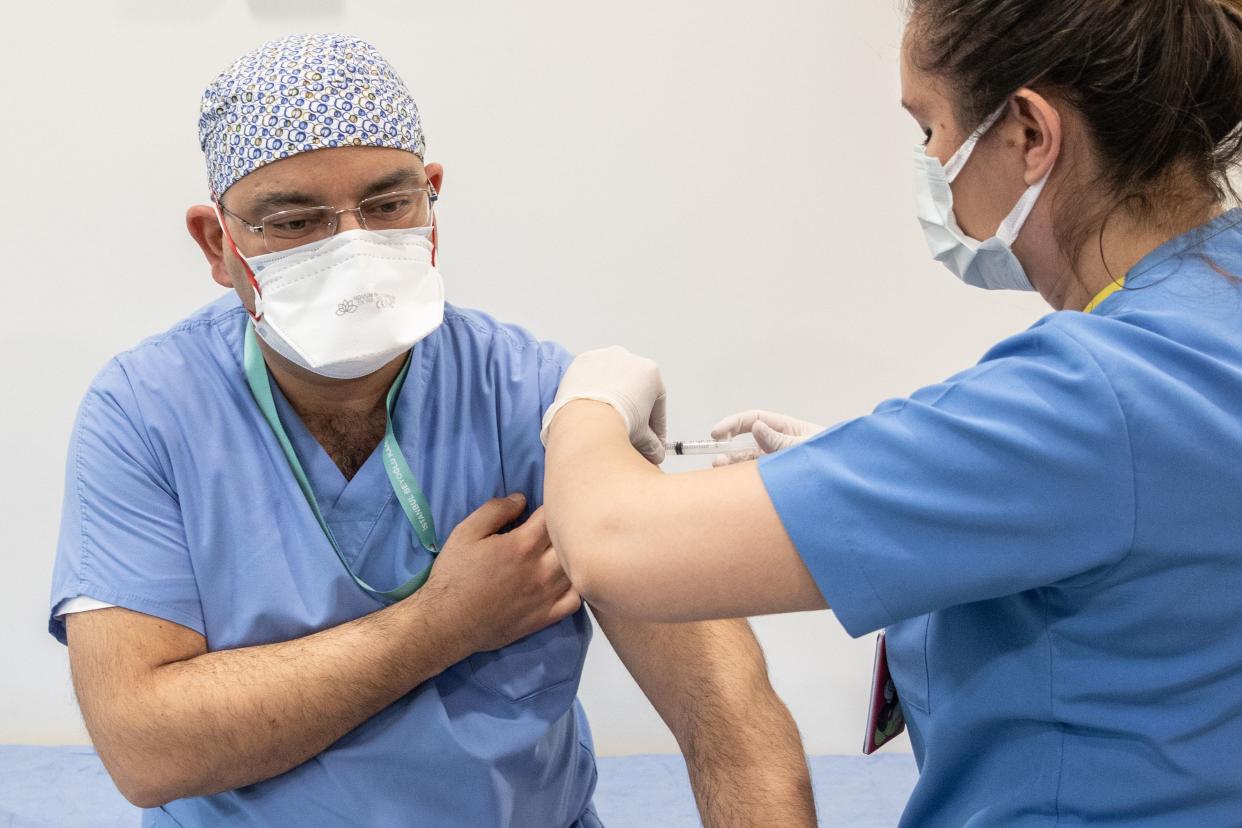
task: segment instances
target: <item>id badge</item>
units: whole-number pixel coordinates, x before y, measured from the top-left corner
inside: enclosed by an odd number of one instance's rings
[[[903,732],[906,726],[905,720],[896,688],[889,671],[886,654],[885,631],[881,630],[877,636],[871,695],[868,712],[868,718],[863,749],[864,755],[870,755]]]

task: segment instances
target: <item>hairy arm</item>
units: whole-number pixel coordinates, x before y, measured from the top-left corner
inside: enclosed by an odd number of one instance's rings
[[[596,619],[632,675],[674,735],[684,755],[701,817],[705,827],[746,825],[814,826],[816,822],[813,794],[800,736],[791,716],[770,685],[762,652],[746,620],[730,620],[677,624],[659,624],[612,617],[596,610]]]
[[[76,693],[95,746],[121,792],[138,807],[154,807],[176,798],[214,793],[271,778],[313,757],[360,723],[458,659],[453,641],[444,639],[425,598],[415,597],[358,620],[292,641],[207,653],[205,638],[194,631],[154,617],[115,607],[70,615],[67,620],[70,658]],[[413,650],[406,642],[423,641],[426,645]]]
[[[122,794],[137,806],[154,807],[176,798],[209,794],[268,779],[301,764],[418,685],[474,652],[496,649],[570,615],[581,606],[550,546],[542,511],[511,532],[496,534],[520,515],[525,501],[521,497],[491,500],[458,525],[440,553],[426,585],[407,599],[354,621],[285,642],[209,652],[204,637],[185,627],[118,607],[69,615],[67,631],[73,680],[85,721],[99,754]]]
[[[585,600],[614,615],[666,622],[734,617],[827,608],[827,604],[784,529],[754,463],[665,476],[631,447],[623,421],[609,405],[578,399],[563,407],[550,426],[545,483],[545,509],[554,546],[568,574]]]

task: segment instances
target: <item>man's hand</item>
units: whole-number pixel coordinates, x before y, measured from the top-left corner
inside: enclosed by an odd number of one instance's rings
[[[495,534],[520,515],[526,502],[520,497],[486,502],[452,533],[424,588],[398,603],[345,624],[287,641],[208,653],[205,637],[190,629],[152,616],[117,607],[73,614],[66,621],[72,675],[80,706],[97,751],[124,796],[140,807],[156,807],[173,799],[210,794],[266,780],[303,763],[415,687],[477,651],[498,648],[571,614],[580,604],[552,551],[541,512],[510,534]]]
[[[520,515],[526,503],[521,494],[489,501],[458,525],[447,540],[422,591],[448,621],[448,629],[457,629],[463,638],[459,651],[467,655],[477,652],[495,650],[573,614],[582,603],[563,570],[552,547],[542,509],[536,511],[524,524],[505,534],[496,534]]]

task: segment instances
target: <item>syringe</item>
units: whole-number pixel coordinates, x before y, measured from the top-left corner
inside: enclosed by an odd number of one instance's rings
[[[731,440],[718,441],[713,440],[665,441],[666,451],[670,454],[688,456],[703,455],[729,454],[756,450],[757,446],[751,434],[741,434]]]

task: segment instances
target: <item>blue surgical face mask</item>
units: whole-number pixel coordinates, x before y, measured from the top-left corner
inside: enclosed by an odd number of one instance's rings
[[[987,289],[1007,289],[1031,291],[1035,289],[1011,248],[1047,182],[1052,169],[1038,182],[1026,190],[1010,213],[1001,223],[994,237],[981,241],[966,235],[958,225],[954,212],[951,184],[964,168],[980,138],[1002,117],[1008,104],[1004,105],[983,122],[967,139],[945,165],[927,154],[924,146],[917,147],[916,159],[917,213],[932,255],[965,283]]]

